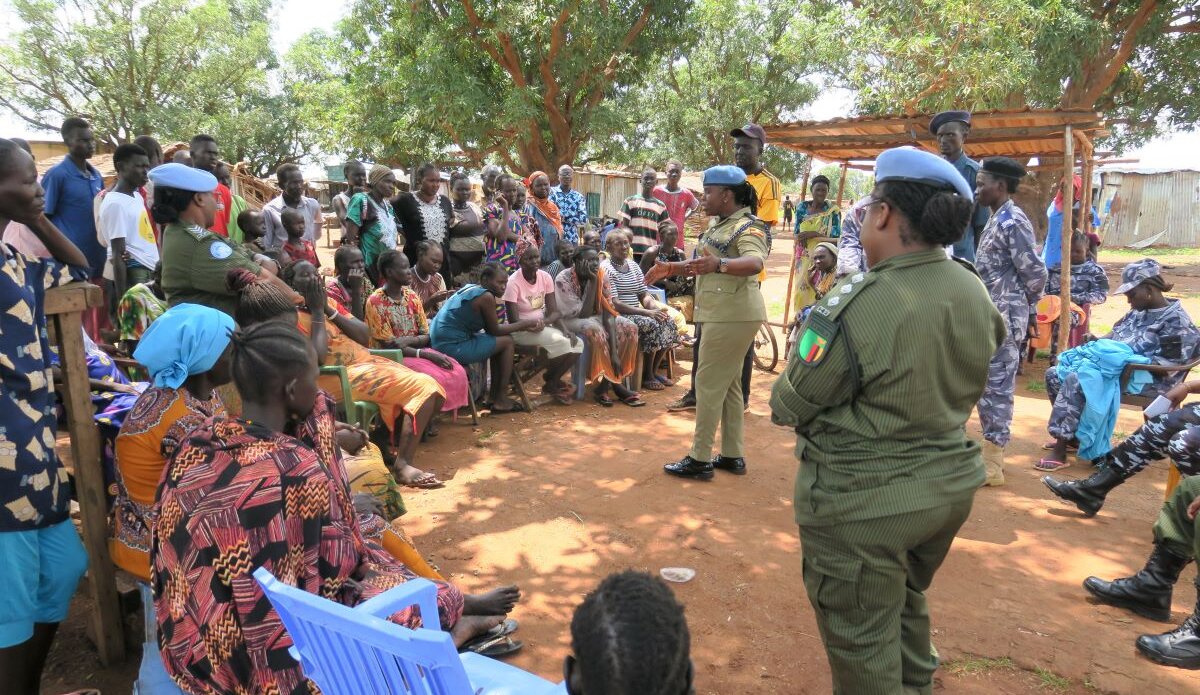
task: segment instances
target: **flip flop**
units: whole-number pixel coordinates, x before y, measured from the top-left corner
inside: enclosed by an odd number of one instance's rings
[[[493,406],[490,411],[493,414],[500,414],[513,413],[526,412],[524,406],[519,402],[514,402],[511,408],[504,409],[500,409]]]
[[[438,489],[444,487],[445,483],[439,480],[436,475],[430,472],[425,472],[424,474],[406,483],[402,483],[405,487],[409,487],[417,489]]]
[[[497,658],[515,653],[523,647],[523,642],[513,640],[506,635],[495,636],[486,633],[465,643],[457,650],[461,653],[470,652],[491,658]]]
[[[1052,459],[1042,458],[1032,466],[1036,469],[1045,472],[1054,472],[1071,466],[1070,462],[1056,461]]]
[[[626,405],[632,407],[642,407],[646,405],[646,402],[637,394],[633,394],[625,398],[621,398],[621,402]]]
[[[594,400],[603,407],[610,408],[614,406],[614,400],[610,396],[604,395],[595,396]]]
[[[671,387],[675,385],[675,381],[661,375],[655,375],[654,379],[664,386]]]
[[[499,637],[509,635],[515,632],[519,627],[519,623],[516,619],[507,618],[503,622],[487,631],[483,636],[490,637]]]
[[[654,379],[652,379],[643,383],[643,388],[650,391],[663,391],[666,387],[662,383]]]

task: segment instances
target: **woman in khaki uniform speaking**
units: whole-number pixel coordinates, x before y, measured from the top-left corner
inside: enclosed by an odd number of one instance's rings
[[[667,473],[686,478],[710,480],[716,467],[741,476],[747,471],[743,455],[743,424],[744,406],[741,381],[742,361],[766,315],[759,277],[770,249],[766,224],[755,218],[756,200],[754,189],[746,180],[745,172],[734,166],[714,166],[703,172],[705,214],[718,218],[699,239],[696,257],[686,262],[656,263],[646,280],[650,284],[665,276],[683,275],[696,276],[694,321],[701,326],[701,362],[695,366],[694,381],[697,400],[696,422],[692,448],[688,455],[664,467]],[[713,441],[719,424],[721,431],[720,455],[712,458]]]

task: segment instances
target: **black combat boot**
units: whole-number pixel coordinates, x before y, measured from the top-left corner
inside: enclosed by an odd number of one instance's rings
[[[1127,476],[1123,472],[1105,463],[1087,478],[1069,481],[1059,481],[1048,475],[1042,478],[1043,483],[1059,498],[1073,503],[1087,517],[1093,517],[1101,508],[1109,491],[1123,483]]]
[[[1144,568],[1132,577],[1116,579],[1110,582],[1094,577],[1088,577],[1083,583],[1084,588],[1104,603],[1130,610],[1139,615],[1161,622],[1170,622],[1172,589],[1181,572],[1192,559],[1171,552],[1160,542],[1155,546]]]
[[[1136,642],[1137,649],[1145,656],[1154,662],[1185,669],[1200,669],[1200,577],[1196,581],[1198,594],[1196,608],[1183,624],[1173,631],[1158,635],[1141,635]]]

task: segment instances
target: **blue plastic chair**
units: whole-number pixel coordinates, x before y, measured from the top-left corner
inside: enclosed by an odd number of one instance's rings
[[[425,579],[413,579],[353,608],[336,603],[279,581],[266,568],[259,568],[252,574],[281,619],[295,645],[288,651],[299,661],[306,676],[316,683],[324,695],[361,695],[380,692],[395,695],[547,695],[564,692],[561,686],[509,665],[472,653],[459,655],[448,632],[427,628],[409,629],[387,621],[386,617],[416,604],[425,623],[438,624],[435,584]]]

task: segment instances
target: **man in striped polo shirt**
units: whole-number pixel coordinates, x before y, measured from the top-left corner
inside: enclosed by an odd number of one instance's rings
[[[657,183],[657,171],[652,167],[648,167],[642,172],[640,180],[641,189],[639,193],[624,199],[619,216],[619,224],[628,229],[631,235],[631,253],[636,262],[640,262],[641,257],[648,247],[658,244],[660,229],[670,219],[665,205],[652,194]]]

